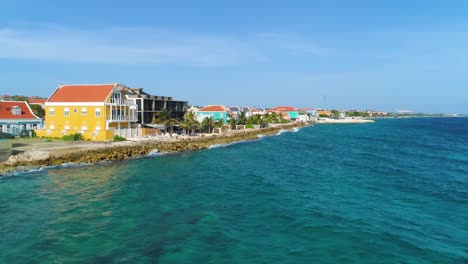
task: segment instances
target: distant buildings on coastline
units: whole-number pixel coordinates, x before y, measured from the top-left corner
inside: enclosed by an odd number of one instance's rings
[[[378,111],[336,110],[309,108],[298,108],[291,106],[280,106],[269,108],[255,108],[247,106],[226,106],[222,105],[188,106],[188,101],[176,100],[170,96],[150,95],[141,88],[133,88],[120,84],[61,84],[53,92],[49,98],[0,95],[0,132],[18,135],[24,130],[30,134],[34,130],[37,136],[44,137],[60,138],[67,135],[80,134],[84,139],[101,141],[114,139],[115,136],[128,137],[139,137],[149,133],[155,129],[166,129],[168,124],[158,124],[158,115],[163,112],[167,114],[167,119],[176,120],[168,122],[175,126],[185,127],[186,114],[190,112],[196,123],[216,122],[217,126],[228,126],[237,128],[241,121],[254,120],[255,122],[248,121],[250,127],[260,127],[272,122],[313,122],[320,118],[371,117],[385,116],[389,113]],[[217,131],[225,131],[221,128]]]

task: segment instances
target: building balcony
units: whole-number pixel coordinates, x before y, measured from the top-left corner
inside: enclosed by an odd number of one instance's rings
[[[138,118],[136,114],[134,115],[109,115],[106,117],[106,121],[113,122],[134,122],[138,121]]]
[[[136,105],[133,100],[121,100],[111,99],[110,101],[105,103],[106,105],[119,106],[135,106],[136,108]]]

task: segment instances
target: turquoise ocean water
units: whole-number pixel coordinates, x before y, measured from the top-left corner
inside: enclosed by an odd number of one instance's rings
[[[373,124],[347,125],[319,125],[256,140],[202,151],[163,156],[156,156],[115,163],[45,170],[0,178],[0,263],[468,263],[468,118],[429,118],[418,119],[379,120]]]

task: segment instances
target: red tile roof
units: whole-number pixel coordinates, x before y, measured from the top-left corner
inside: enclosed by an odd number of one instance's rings
[[[28,105],[25,101],[0,101],[0,119],[39,119],[38,117],[34,115]],[[21,114],[19,115],[15,115],[13,114],[13,110],[15,106],[19,107],[21,110]]]
[[[201,112],[227,112],[228,110],[225,106],[219,105],[209,105],[204,107],[199,110]]]
[[[289,106],[277,106],[279,107],[272,108],[271,111],[280,112],[292,111],[296,111],[297,110],[293,107]]]
[[[37,98],[30,98],[29,100],[28,98],[28,103],[31,104],[43,104],[45,103],[47,99]]]
[[[99,85],[60,85],[59,87],[51,96],[46,102],[104,102],[107,98],[115,86],[115,84],[103,84]]]

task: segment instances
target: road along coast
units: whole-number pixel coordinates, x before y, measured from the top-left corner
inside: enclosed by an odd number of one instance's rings
[[[185,151],[208,149],[211,146],[229,144],[241,141],[257,139],[261,135],[272,135],[284,130],[292,130],[306,125],[299,123],[272,126],[268,128],[252,129],[219,135],[210,134],[193,137],[184,137],[180,139],[160,140],[162,139],[150,139],[134,141],[112,142],[60,142],[60,144],[52,144],[55,142],[47,142],[40,144],[32,144],[28,146],[27,140],[20,149],[24,152],[11,156],[7,161],[0,163],[0,177],[18,171],[26,171],[49,166],[55,166],[68,163],[81,164],[92,164],[104,161],[119,161],[135,157],[139,157],[154,153],[175,153]]]

